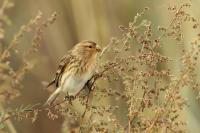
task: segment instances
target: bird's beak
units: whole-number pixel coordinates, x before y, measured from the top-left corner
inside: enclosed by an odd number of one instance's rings
[[[101,52],[102,51],[100,47],[97,45],[96,47],[96,51],[99,52]]]

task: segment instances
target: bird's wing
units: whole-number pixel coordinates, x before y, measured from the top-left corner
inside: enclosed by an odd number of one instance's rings
[[[58,86],[59,88],[60,80],[61,78],[63,73],[65,70],[65,69],[69,63],[70,61],[73,57],[70,53],[66,55],[60,60],[60,62],[58,68],[56,72],[55,78],[46,86],[48,87],[55,83],[57,88]]]

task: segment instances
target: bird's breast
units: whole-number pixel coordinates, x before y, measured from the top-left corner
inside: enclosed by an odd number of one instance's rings
[[[83,73],[79,74],[75,73],[70,73],[72,72],[66,71],[63,75],[61,81],[61,85],[63,92],[68,93],[70,95],[76,95],[84,86],[89,79],[94,75],[95,71],[95,65],[93,65],[86,69],[89,69]]]

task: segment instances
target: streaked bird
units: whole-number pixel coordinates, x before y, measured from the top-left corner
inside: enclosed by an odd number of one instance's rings
[[[58,67],[55,77],[49,84],[47,87],[51,86],[51,85],[55,84],[57,89],[52,93],[46,102],[45,105],[51,105],[60,94],[63,93],[66,95],[71,96],[76,96],[84,86],[87,82],[94,74],[96,70],[97,58],[97,53],[102,51],[101,50],[95,42],[91,41],[82,41],[74,46],[68,53],[67,55],[62,58]]]

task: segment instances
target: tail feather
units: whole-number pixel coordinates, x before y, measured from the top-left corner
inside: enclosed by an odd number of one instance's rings
[[[44,106],[48,105],[52,105],[52,104],[60,94],[61,90],[60,92],[60,88],[57,88],[57,90],[51,94],[47,101],[45,102]]]
[[[53,84],[55,83],[55,79],[53,80],[46,86],[47,88]]]

